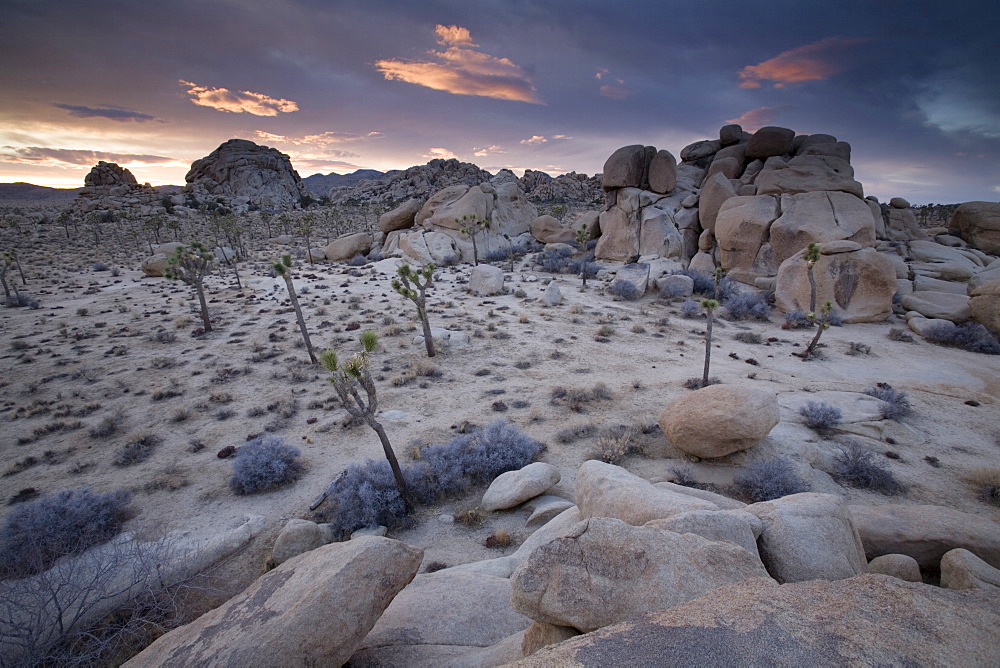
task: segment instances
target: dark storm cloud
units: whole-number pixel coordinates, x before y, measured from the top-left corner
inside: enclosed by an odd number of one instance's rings
[[[157,120],[154,116],[140,112],[116,107],[91,107],[58,103],[54,103],[52,106],[69,112],[73,117],[84,118],[99,117],[121,122],[141,122]]]

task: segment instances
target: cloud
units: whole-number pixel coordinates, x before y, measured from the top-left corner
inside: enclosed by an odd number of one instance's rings
[[[729,124],[739,124],[746,130],[751,131],[755,131],[759,128],[773,124],[775,119],[786,108],[782,107],[759,107],[745,112],[740,116],[736,118],[724,121]]]
[[[967,66],[939,72],[921,84],[921,89],[916,98],[916,103],[923,117],[924,123],[949,134],[971,133],[989,139],[1000,139],[1000,104],[989,96],[982,94],[982,90],[973,83],[971,69]]]
[[[276,116],[280,113],[290,113],[300,109],[295,101],[272,98],[266,95],[249,91],[233,92],[225,88],[210,88],[202,86],[183,80],[178,80],[181,85],[186,86],[194,104],[211,108],[221,111],[235,113],[247,113],[258,116]]]
[[[635,92],[621,86],[615,86],[607,84],[603,84],[599,90],[601,95],[613,99],[625,99],[632,95]]]
[[[491,145],[481,148],[473,148],[473,155],[476,157],[485,157],[496,154],[503,154],[507,151],[502,147],[498,145]]]
[[[292,144],[293,145],[327,145],[354,142],[374,138],[379,138],[383,136],[381,132],[370,132],[364,135],[330,131],[300,136],[294,136],[282,135],[260,130],[254,131],[254,137],[267,141]]]
[[[547,137],[537,135],[533,135],[533,136],[527,139],[522,139],[519,143],[523,145],[536,145],[544,143],[548,141]]]
[[[777,56],[756,65],[747,66],[739,72],[740,88],[749,89],[760,88],[764,81],[774,82],[773,87],[780,88],[787,84],[824,80],[842,71],[843,67],[838,61],[840,55],[850,46],[871,41],[870,38],[829,37],[813,43],[782,52]]]
[[[37,147],[22,147],[4,146],[3,151],[0,155],[0,161],[5,162],[51,166],[81,165],[90,166],[95,164],[99,161],[114,162],[120,164],[154,164],[165,165],[179,163],[176,159],[164,156],[114,153],[89,150],[51,148]]]
[[[58,103],[54,103],[52,106],[69,112],[73,116],[81,118],[98,117],[121,122],[141,122],[157,120],[154,116],[140,112],[117,107],[91,107]]]
[[[606,68],[599,68],[595,74],[595,78],[599,80],[601,80],[605,75],[609,74],[609,70]]]
[[[427,153],[421,156],[422,158],[437,159],[437,158],[444,159],[456,159],[459,157],[449,150],[444,148],[430,148]]]
[[[401,81],[455,94],[477,96],[536,104],[543,104],[525,70],[508,59],[495,57],[476,50],[468,30],[457,26],[438,26],[434,29],[440,45],[448,47],[442,51],[432,50],[428,52],[430,61],[376,60],[375,67],[386,79]]]

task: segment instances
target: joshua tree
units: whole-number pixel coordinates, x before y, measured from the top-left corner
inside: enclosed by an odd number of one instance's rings
[[[413,504],[399,465],[389,440],[381,423],[375,419],[378,405],[375,385],[369,371],[369,357],[377,345],[377,335],[371,331],[364,331],[360,337],[363,349],[341,365],[336,352],[331,350],[324,351],[320,356],[324,366],[332,374],[330,379],[344,408],[354,417],[361,419],[375,431],[379,438],[407,511],[411,512]],[[367,396],[367,401],[360,395],[359,388],[363,390]]]
[[[213,259],[213,255],[206,245],[199,242],[193,242],[188,246],[180,246],[168,260],[169,265],[164,273],[165,277],[171,280],[179,280],[195,288],[199,300],[201,315],[205,332],[212,331],[206,298],[204,292],[204,277],[210,271]]]
[[[586,283],[588,275],[588,259],[587,244],[589,240],[589,232],[587,224],[584,224],[575,231],[574,237],[576,242],[582,250],[581,265],[581,274],[582,284],[581,291],[586,290]]]
[[[714,317],[714,309],[718,307],[719,303],[713,299],[703,299],[700,304],[706,311],[707,318],[705,358],[701,387],[707,387],[709,383],[709,377],[712,337]]]
[[[467,235],[471,238],[473,246],[474,265],[478,266],[478,251],[476,239],[477,235],[489,227],[489,222],[487,218],[482,218],[477,215],[466,214],[460,219],[456,218],[455,221],[462,225],[460,232]]]
[[[16,256],[14,250],[12,249],[0,254],[0,282],[5,293],[5,297],[10,298],[11,296],[10,286],[6,279],[6,275],[9,270],[15,263]],[[16,295],[17,291],[16,283],[12,283],[13,287]]]
[[[273,268],[276,274],[282,277],[285,281],[291,303],[295,312],[298,325],[304,341],[311,363],[315,364],[317,361],[306,326],[301,308],[297,298],[292,279],[292,259],[290,254],[284,254],[279,262],[274,263]]]
[[[313,264],[311,244],[311,236],[316,227],[316,213],[309,212],[301,215],[299,219],[299,224],[297,232],[305,237],[305,243],[310,264]]]
[[[809,359],[814,353],[818,345],[822,333],[830,327],[830,318],[832,311],[832,304],[830,300],[826,300],[823,305],[818,316],[815,313],[811,312],[806,316],[817,325],[817,330],[815,335],[806,348],[801,354],[795,353],[804,360]]]
[[[418,315],[422,325],[426,349],[428,357],[435,357],[435,351],[426,309],[426,290],[433,286],[433,274],[435,266],[427,263],[421,270],[414,271],[405,263],[398,269],[399,279],[394,279],[391,285],[394,290],[414,303],[417,309]]]
[[[503,238],[507,241],[509,254],[508,257],[510,263],[509,266],[509,271],[513,272],[515,268],[514,264],[515,262],[515,251],[513,242],[508,234],[502,234]]]
[[[814,266],[818,261],[820,256],[819,247],[815,242],[811,242],[808,246],[804,257],[807,269],[807,274],[810,285],[810,297],[809,314],[815,314],[816,306],[816,283],[814,273]]]

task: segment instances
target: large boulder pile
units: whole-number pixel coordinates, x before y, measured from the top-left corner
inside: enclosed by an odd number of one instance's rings
[[[140,215],[145,216],[165,213],[161,201],[163,196],[148,184],[139,184],[131,172],[115,163],[99,161],[86,176],[84,188],[70,207],[71,215],[85,215],[93,212],[117,215]]]
[[[297,207],[302,199],[310,196],[297,172],[292,167],[289,156],[271,148],[240,139],[230,139],[204,158],[195,161],[185,177],[186,184],[181,194],[175,196],[177,205],[193,199],[199,203],[216,202],[237,210],[246,210],[251,207],[286,210]]]
[[[415,201],[405,202],[380,220],[380,229],[375,242],[381,242],[383,255],[400,255],[418,264],[434,263],[473,262],[475,250],[480,258],[493,251],[508,249],[514,238],[529,232],[532,222],[538,217],[536,207],[528,201],[512,174],[503,172],[497,176],[475,185],[456,184],[438,191],[423,203],[413,215],[410,224],[410,212],[416,209]],[[474,250],[471,236],[462,230],[473,221],[485,221],[485,225],[476,237]],[[392,227],[397,228],[387,232],[381,231]]]
[[[418,165],[382,178],[371,180],[364,180],[356,184],[331,188],[329,192],[329,199],[336,204],[350,200],[378,202],[397,201],[413,198],[426,199],[438,191],[450,186],[459,185],[472,186],[489,181],[492,175],[474,164],[461,162],[456,159],[434,159],[423,165]]]
[[[555,203],[572,202],[584,204],[599,204],[603,198],[603,193],[601,185],[601,175],[589,176],[572,172],[553,177],[544,172],[527,169],[518,181],[519,185],[531,202],[551,202]]]

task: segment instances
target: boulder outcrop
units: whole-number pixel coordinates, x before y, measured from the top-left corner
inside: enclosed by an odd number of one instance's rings
[[[659,424],[664,434],[673,446],[685,453],[703,458],[719,458],[751,447],[768,435],[780,419],[779,407],[774,393],[763,389],[726,385],[711,385],[680,397],[666,406],[659,417]]]
[[[975,248],[992,255],[1000,255],[1000,203],[979,201],[962,203],[955,211],[949,223],[950,230],[959,236]]]
[[[183,193],[199,202],[217,202],[221,199],[230,207],[239,210],[246,210],[252,206],[264,209],[276,209],[285,210],[298,207],[301,200],[310,196],[299,175],[292,167],[289,156],[275,149],[259,145],[247,140],[229,139],[207,156],[195,161],[185,177],[186,184]]]

